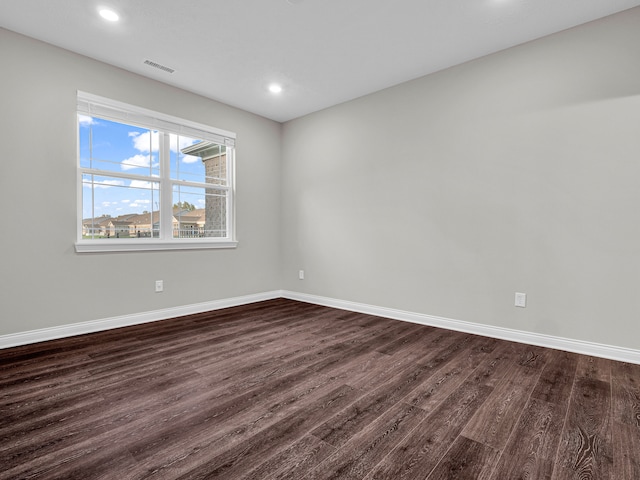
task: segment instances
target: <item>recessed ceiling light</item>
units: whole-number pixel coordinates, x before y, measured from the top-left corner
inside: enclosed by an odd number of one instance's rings
[[[277,94],[282,92],[282,86],[274,83],[275,84],[270,84],[268,88],[271,93]]]
[[[105,19],[112,22],[115,22],[119,20],[119,15],[115,12],[113,10],[107,9],[101,9],[100,11],[99,9],[99,14]]]

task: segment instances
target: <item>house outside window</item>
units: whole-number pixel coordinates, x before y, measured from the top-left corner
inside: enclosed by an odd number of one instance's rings
[[[235,134],[199,124],[78,91],[78,189],[79,203],[77,252],[211,248],[232,248],[236,246],[234,234],[233,182]]]

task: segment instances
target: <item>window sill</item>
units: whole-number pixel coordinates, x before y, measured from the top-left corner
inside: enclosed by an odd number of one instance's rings
[[[171,241],[122,241],[105,241],[96,240],[92,241],[78,242],[74,245],[77,253],[94,253],[117,252],[132,252],[155,251],[180,250],[211,249],[229,249],[237,247],[238,242],[229,240],[213,241],[204,241],[200,240],[175,242]]]

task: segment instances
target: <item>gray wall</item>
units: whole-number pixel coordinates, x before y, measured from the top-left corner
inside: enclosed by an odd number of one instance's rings
[[[463,320],[631,348],[640,349],[640,221],[640,66],[636,48],[640,43],[640,9],[636,9],[456,67],[282,125],[0,29],[0,106],[2,234],[0,238],[0,335],[280,289],[284,289]],[[82,255],[74,253],[76,210],[75,94],[78,89],[237,132],[237,191],[238,249],[228,250]],[[512,305],[515,290],[528,293],[528,308],[518,310]],[[153,280],[165,280],[165,293],[153,293]],[[306,280],[297,280],[298,269],[306,269]]]
[[[280,199],[281,125],[265,119],[7,31],[0,29],[0,146],[0,196],[2,231],[0,238],[0,335],[197,303],[280,289]],[[236,250],[220,250],[79,255],[74,252],[76,229],[76,133],[75,106],[77,89],[235,132],[237,136],[237,234],[239,245]],[[155,279],[164,279],[165,291],[161,294],[154,293]]]
[[[511,49],[286,123],[283,132],[283,286],[290,290],[496,326],[640,349],[640,56],[640,9],[636,9]],[[513,307],[515,291],[528,293],[527,309]],[[305,269],[306,280],[297,280],[297,270]]]

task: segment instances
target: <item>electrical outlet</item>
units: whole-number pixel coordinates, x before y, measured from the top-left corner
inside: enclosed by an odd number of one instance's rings
[[[155,292],[158,293],[163,292],[163,280],[156,280],[155,283]]]
[[[515,295],[515,306],[518,307],[525,308],[526,306],[526,293],[520,293],[516,292]]]
[[[304,280],[304,270],[299,270],[299,278],[300,280]]]

